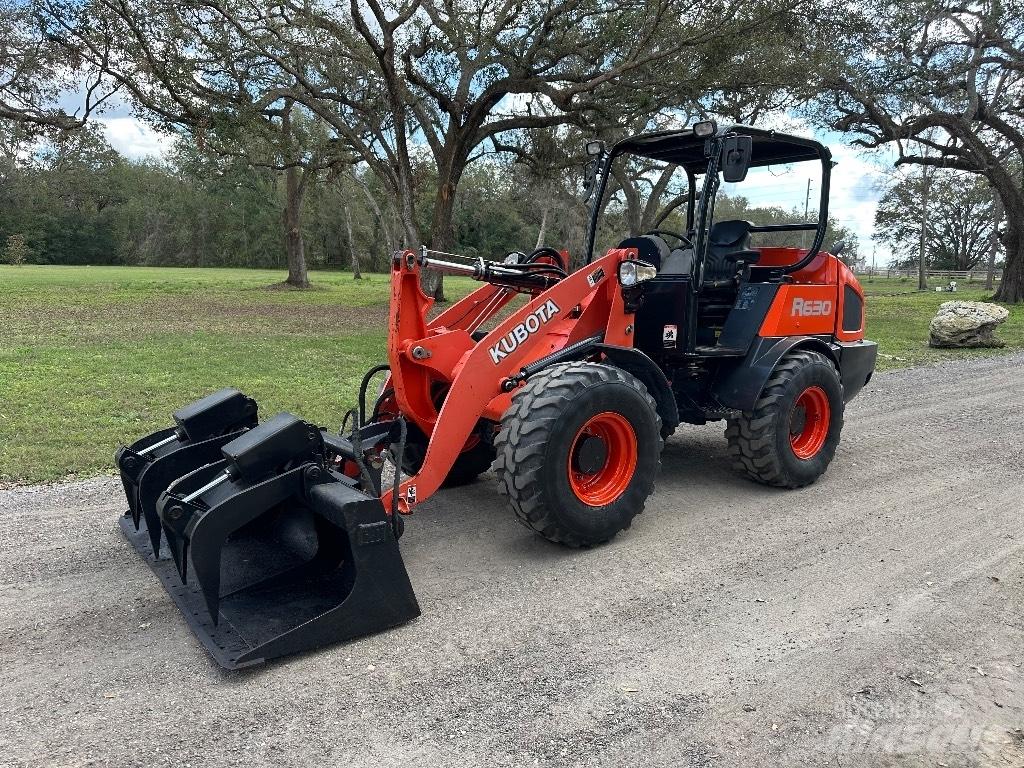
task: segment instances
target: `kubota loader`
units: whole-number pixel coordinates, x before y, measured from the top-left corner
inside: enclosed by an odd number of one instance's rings
[[[351,426],[343,436],[284,412],[259,423],[256,402],[234,389],[221,390],[174,413],[174,425],[119,450],[116,457],[130,508],[120,523],[127,538],[156,574],[208,651],[225,668],[239,667],[392,627],[420,614],[398,547],[405,517],[444,486],[468,482],[491,467],[518,520],[547,539],[572,547],[595,546],[628,527],[655,488],[663,441],[679,425],[725,420],[729,451],[739,471],[763,484],[792,488],[812,483],[828,468],[839,442],[845,404],[867,383],[874,369],[877,345],[864,339],[864,294],[854,275],[836,256],[821,250],[826,229],[831,158],[826,147],[812,140],[744,126],[703,122],[688,129],[635,136],[611,147],[590,143],[591,216],[581,267],[570,272],[566,253],[547,247],[491,261],[422,250],[397,252],[392,262],[388,361],[364,376]],[[622,240],[595,259],[595,243],[610,228],[601,213],[616,210],[609,179],[614,162],[654,162],[680,170],[689,186],[682,232],[656,230]],[[719,184],[743,182],[749,168],[802,162],[821,165],[821,195],[817,221],[779,225],[714,219]],[[419,279],[424,268],[471,277],[484,285],[433,318]],[[809,235],[808,247],[752,245],[752,236]]]

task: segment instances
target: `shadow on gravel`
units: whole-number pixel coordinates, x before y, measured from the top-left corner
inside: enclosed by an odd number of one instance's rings
[[[493,474],[487,473],[471,485],[442,491],[411,516],[402,546],[403,556],[408,564],[422,557],[434,560],[439,547],[463,563],[480,557],[506,559],[514,566],[519,561],[531,563],[558,563],[578,557],[580,552],[548,541],[518,523],[504,496],[499,495]],[[770,490],[757,486],[731,469],[724,438],[716,427],[683,427],[667,440],[662,456],[662,467],[654,493],[648,500],[644,514],[634,522],[634,528],[645,529],[665,523],[665,519],[691,507],[693,493],[700,491],[701,496]],[[602,549],[619,540],[592,548]]]

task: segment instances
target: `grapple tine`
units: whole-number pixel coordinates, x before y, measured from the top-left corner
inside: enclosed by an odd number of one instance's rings
[[[160,554],[162,525],[160,525],[158,515],[155,524],[151,521],[149,515],[147,515],[147,531],[149,535],[153,556],[155,558],[159,558]],[[182,580],[184,581],[185,577],[182,573]],[[135,528],[138,529],[138,524]]]
[[[194,504],[196,494],[209,484],[212,479],[223,475],[226,463],[222,460],[201,466],[173,482],[155,505],[155,513],[157,517],[157,530],[162,532],[167,541],[168,546],[182,583],[187,583],[188,557],[190,542],[187,531],[190,521],[197,515],[201,515],[206,509],[201,503]]]
[[[119,470],[134,527],[138,530],[143,514],[139,493],[141,480],[156,457],[146,452],[155,445],[157,451],[176,438],[176,428],[169,428],[157,432],[139,440],[129,446],[123,446],[115,453],[115,463]]]
[[[187,540],[176,535],[170,534],[165,531],[164,534],[167,540],[168,548],[179,577],[183,584],[188,583],[187,574],[187,567],[188,545]]]
[[[215,542],[205,537],[192,540],[191,549],[193,558],[193,575],[202,592],[205,604],[214,625],[219,624],[220,587],[221,581],[221,554],[224,542]]]

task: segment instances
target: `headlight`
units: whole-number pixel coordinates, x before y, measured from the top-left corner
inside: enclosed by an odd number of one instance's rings
[[[618,270],[619,280],[620,284],[624,287],[631,287],[655,277],[657,273],[657,268],[646,262],[634,260],[628,260],[620,263]]]

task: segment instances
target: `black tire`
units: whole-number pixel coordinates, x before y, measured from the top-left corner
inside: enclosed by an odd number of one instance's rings
[[[660,435],[661,423],[655,403],[641,382],[623,370],[603,364],[571,362],[551,366],[535,376],[514,396],[510,407],[504,414],[496,441],[497,457],[494,466],[501,492],[508,496],[513,510],[521,523],[549,540],[575,548],[605,542],[630,525],[653,490],[663,443]],[[635,468],[630,476],[623,472],[609,493],[617,495],[598,507],[582,501],[572,483],[614,472],[614,446],[609,448],[590,473],[577,473],[577,481],[570,480],[572,453],[585,426],[603,420],[619,425],[620,435],[626,435],[631,457],[635,455]]]
[[[496,457],[496,452],[494,447],[481,440],[476,446],[460,454],[441,487],[454,487],[474,482],[481,474],[489,470]]]
[[[482,439],[476,445],[460,454],[443,482],[441,487],[448,488],[469,484],[477,479],[479,475],[488,470],[495,459],[495,448]],[[426,438],[418,428],[410,424],[403,464],[403,471],[410,476],[418,473],[425,457],[427,442]]]
[[[728,420],[725,433],[734,467],[755,481],[776,487],[795,488],[811,484],[825,472],[833,458],[840,439],[843,422],[844,401],[841,380],[831,360],[821,353],[805,350],[798,350],[784,355],[771,374],[752,411]],[[820,418],[823,429],[827,423],[827,431],[819,447],[806,457],[798,456],[790,432],[805,422],[807,417],[797,409],[797,402],[806,391],[819,389],[827,399],[828,415]]]

